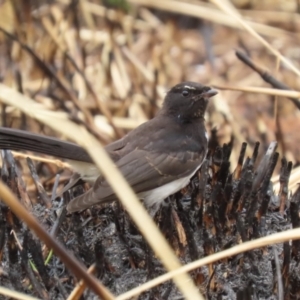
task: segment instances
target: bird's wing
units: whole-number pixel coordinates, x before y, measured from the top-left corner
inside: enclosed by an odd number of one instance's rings
[[[136,193],[145,192],[161,186],[179,178],[185,177],[191,174],[200,166],[204,158],[205,150],[198,153],[186,151],[178,152],[164,153],[150,152],[137,149],[122,157],[116,164],[123,175]],[[104,177],[100,176],[96,181],[92,189],[85,194],[76,198],[69,203],[68,208],[70,212],[84,209],[95,204],[116,200],[114,192]]]
[[[191,152],[183,152],[160,153],[141,150],[135,150],[127,155],[117,163],[117,165],[124,176],[136,193],[148,191],[165,184],[182,177],[188,176],[190,174],[199,166],[203,159],[202,154]],[[102,185],[100,181],[99,188],[101,189]],[[96,190],[98,182],[97,182],[95,188]]]
[[[109,144],[105,146],[105,149],[109,155],[111,159],[115,162],[119,160],[122,155],[122,151],[127,144],[128,142],[128,138],[129,137],[125,136],[124,137]]]
[[[105,146],[105,150],[109,153],[113,151],[117,151],[121,149],[126,145],[127,141],[127,136],[124,136],[124,137],[109,144]]]

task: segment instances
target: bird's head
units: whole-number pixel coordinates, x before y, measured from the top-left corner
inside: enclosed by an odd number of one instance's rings
[[[207,86],[194,82],[183,82],[172,87],[168,92],[165,98],[162,110],[162,113],[165,114],[170,115],[176,118],[181,122],[190,122],[196,119],[203,119],[209,98],[217,94],[217,91]]]

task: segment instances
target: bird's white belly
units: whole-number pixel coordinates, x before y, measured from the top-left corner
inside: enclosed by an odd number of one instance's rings
[[[169,196],[175,193],[187,185],[189,181],[191,176],[186,176],[188,177],[181,178],[159,187],[149,191],[140,193],[139,192],[138,197],[144,200],[144,204],[148,207],[150,207],[160,202]]]
[[[146,207],[150,207],[154,205],[156,205],[163,201],[164,199],[173,194],[177,192],[181,189],[188,185],[188,184],[190,180],[199,168],[201,167],[202,163],[191,173],[191,174],[185,177],[175,180],[164,185],[149,191],[140,193],[138,195],[139,198],[144,200],[144,203]]]

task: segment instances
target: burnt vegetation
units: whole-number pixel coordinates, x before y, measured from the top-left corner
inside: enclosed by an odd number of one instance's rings
[[[278,160],[275,142],[270,145],[264,155],[256,142],[252,156],[245,156],[246,142],[242,145],[238,162],[233,173],[229,170],[230,164],[231,144],[218,145],[211,139],[209,153],[204,163],[187,188],[165,200],[155,219],[161,230],[183,263],[187,263],[244,242],[299,226],[299,211],[300,191],[291,196],[286,191],[292,166],[285,158],[280,161],[280,194],[274,194],[270,179]],[[81,193],[81,187],[59,198],[52,197],[52,206],[47,205],[49,199],[30,160],[28,162],[35,185],[39,187],[36,191],[37,203],[26,202],[21,172],[9,151],[2,151],[3,156],[2,179],[39,220],[46,229],[71,251],[87,266],[96,264],[96,275],[114,294],[120,294],[146,281],[164,273],[164,270],[139,232],[119,203],[93,207],[81,213],[66,215],[63,205],[75,193]],[[298,240],[291,243],[284,243],[255,250],[194,270],[192,276],[203,294],[209,299],[245,299],[245,295],[260,299],[278,295],[278,285],[283,286],[285,299],[296,299],[300,280],[297,270],[300,246]],[[9,208],[1,204],[1,258],[3,263],[2,284],[17,290],[36,295],[44,299],[64,299],[71,291],[77,280],[65,268],[58,258],[53,255],[14,215]],[[141,299],[173,299],[179,295],[173,283],[167,282],[140,296]],[[92,293],[86,292],[84,298],[90,299]],[[276,273],[279,266],[282,279]]]

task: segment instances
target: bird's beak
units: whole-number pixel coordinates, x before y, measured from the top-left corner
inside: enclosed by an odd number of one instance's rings
[[[214,89],[211,89],[207,91],[202,94],[202,95],[205,99],[209,99],[211,97],[215,96],[218,92],[218,91]]]

